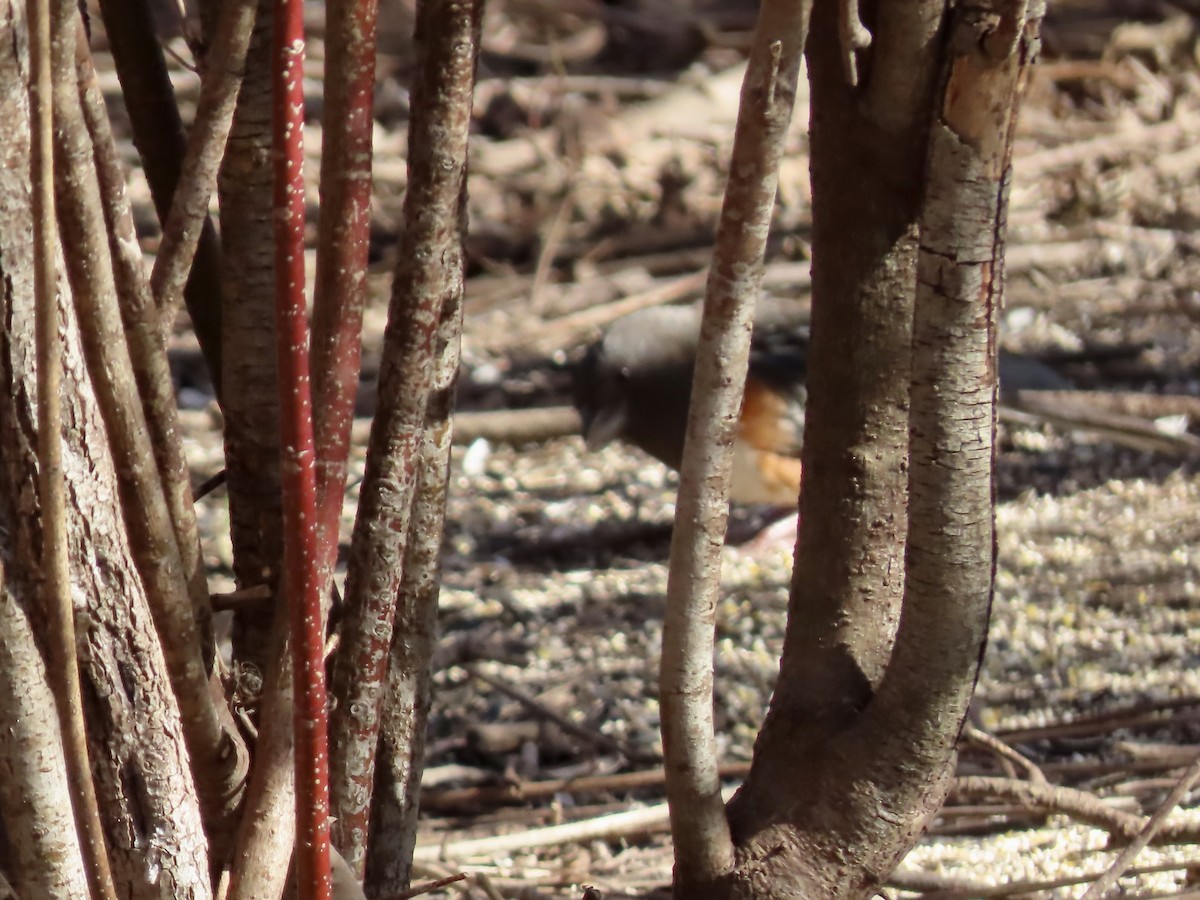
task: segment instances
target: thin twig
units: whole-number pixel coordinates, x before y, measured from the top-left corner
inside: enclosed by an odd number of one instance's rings
[[[465,880],[468,876],[464,873],[459,873],[427,882],[412,888],[396,896],[396,900],[407,900]]]
[[[54,686],[75,823],[92,895],[102,898],[116,897],[91,771],[84,723],[70,575],[66,487],[62,455],[63,354],[60,336],[56,256],[57,223],[54,202],[54,138],[53,78],[49,0],[36,0],[29,4],[31,66],[34,74],[31,89],[31,163],[36,336],[38,429],[37,434],[38,476],[41,503],[43,603],[53,623],[49,678]],[[69,77],[60,70],[59,78]]]
[[[1167,817],[1178,805],[1200,777],[1200,756],[1197,756],[1165,800],[1150,817],[1140,832],[1118,856],[1111,866],[1084,894],[1082,900],[1099,900],[1108,890],[1114,886],[1139,852],[1147,846],[1161,829]]]
[[[565,732],[578,738],[592,746],[609,752],[618,753],[630,760],[646,759],[644,754],[640,755],[609,736],[578,724],[561,715],[538,701],[523,690],[496,677],[487,675],[474,666],[466,666],[470,674],[514,700],[540,718],[553,723]]]
[[[208,215],[209,201],[215,187],[219,167],[232,122],[257,8],[257,0],[229,0],[220,5],[215,32],[206,57],[199,98],[179,177],[163,227],[163,232],[150,281],[164,333],[171,329]]]
[[[987,749],[1004,759],[1015,764],[1027,772],[1032,781],[1039,783],[1047,783],[1047,779],[1040,769],[1034,762],[994,736],[972,726],[967,726],[963,732],[963,736],[969,741]]]

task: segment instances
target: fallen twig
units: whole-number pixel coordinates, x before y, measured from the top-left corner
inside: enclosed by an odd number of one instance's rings
[[[1148,845],[1163,828],[1166,818],[1177,806],[1200,777],[1200,757],[1198,755],[1179,780],[1175,787],[1155,812],[1151,815],[1138,835],[1122,851],[1107,871],[1091,885],[1081,900],[1100,900],[1128,868],[1138,853]]]

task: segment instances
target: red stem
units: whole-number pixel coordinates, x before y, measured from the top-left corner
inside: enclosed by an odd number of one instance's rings
[[[328,116],[322,131],[321,173],[321,203],[313,309],[312,364],[317,460],[319,525],[318,534],[323,591],[327,590],[336,559],[352,419],[359,374],[362,311],[366,293],[366,276],[372,183],[371,177],[376,45],[376,0],[331,0],[327,3],[325,97]]]
[[[318,573],[315,458],[309,374],[308,337],[305,296],[304,235],[305,216],[302,131],[304,102],[302,80],[304,42],[301,0],[279,0],[275,5],[273,88],[274,206],[276,249],[276,318],[281,414],[281,437],[285,575],[286,595],[289,601],[296,698],[294,716],[297,820],[296,859],[297,882],[301,899],[331,897],[326,700],[323,654],[323,627]]]

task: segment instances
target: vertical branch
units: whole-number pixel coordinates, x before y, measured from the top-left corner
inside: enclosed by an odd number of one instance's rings
[[[62,349],[60,341],[56,259],[57,227],[54,204],[53,112],[54,86],[51,53],[50,0],[35,0],[29,4],[31,67],[34,75],[31,90],[31,156],[35,270],[39,489],[41,502],[43,602],[53,621],[52,672],[75,823],[85,860],[89,889],[95,897],[112,898],[115,892],[90,768],[82,705],[69,568],[65,484],[62,460]]]
[[[331,737],[334,750],[332,791],[338,847],[357,874],[363,872],[378,733],[379,707],[391,639],[396,596],[400,586],[419,454],[424,438],[427,404],[437,332],[448,284],[461,275],[459,203],[464,181],[481,0],[425,0],[417,5],[417,45],[423,49],[414,86],[409,138],[409,177],[404,206],[405,223],[385,335],[380,377],[380,404],[369,440],[366,470],[351,548],[342,644],[335,664],[333,682],[336,701]]]
[[[893,658],[871,713],[911,753],[942,754],[962,723],[983,651],[994,570],[993,455],[996,389],[996,318],[1002,299],[1005,226],[1017,110],[1037,51],[1041,11],[1021,2],[977,3],[960,7],[949,23],[949,43],[930,141],[926,195],[921,217],[921,242],[914,323],[909,528],[905,602]]]
[[[195,256],[208,225],[208,208],[232,122],[257,8],[257,0],[230,0],[221,4],[210,49],[205,58],[200,93],[182,164],[168,214],[163,221],[163,233],[151,276],[151,288],[160,313],[163,332],[170,332]]]
[[[312,361],[318,484],[318,540],[323,592],[332,577],[345,482],[350,432],[359,373],[362,310],[365,299],[370,212],[377,0],[331,0],[326,7],[325,103],[328,114],[323,127],[320,177],[321,197],[312,328]]]
[[[158,312],[150,295],[125,186],[125,174],[119,160],[104,99],[100,90],[85,35],[79,30],[77,41],[77,72],[83,113],[92,142],[101,200],[114,267],[114,280],[131,360],[145,416],[196,619],[206,667],[213,672],[215,648],[211,625],[212,610],[203,564],[189,471],[179,427],[176,400],[165,348],[160,333]],[[232,781],[229,785],[229,808],[236,806],[238,791]]]
[[[761,282],[762,264],[774,203],[784,139],[790,122],[811,4],[794,0],[767,0],[762,6],[742,91],[728,182],[705,299],[672,544],[660,679],[660,696],[668,794],[676,858],[676,893],[689,896],[713,883],[733,866],[733,849],[720,791],[712,715],[714,621],[725,527],[732,454],[747,369],[752,317]]]
[[[296,769],[293,759],[293,676],[288,641],[287,609],[278,604],[268,657],[279,661],[268,670],[260,697],[259,729],[253,765],[232,854],[227,900],[251,900],[262,897],[279,897],[284,889],[296,831],[296,804],[293,798]]]
[[[166,223],[188,145],[166,65],[154,28],[149,0],[101,0],[100,9],[137,147],[160,222]],[[185,292],[187,308],[217,396],[221,397],[222,366],[221,361],[222,322],[221,256],[216,231],[207,217],[201,227],[199,246]]]
[[[80,327],[88,369],[108,435],[120,483],[124,519],[134,557],[149,600],[180,711],[206,823],[211,829],[229,812],[226,793],[239,763],[208,682],[195,613],[190,600],[181,559],[141,404],[118,307],[112,262],[95,167],[94,153],[83,116],[75,68],[77,13],[73,0],[57,0],[53,8],[56,127],[56,197],[67,269]]]
[[[303,172],[303,6],[301,0],[277,0],[272,47],[276,322],[281,420],[281,457],[284,540],[284,588],[289,607],[294,679],[294,731],[297,832],[296,873],[301,899],[330,897],[329,820],[326,697],[324,674],[324,629],[318,573],[316,487],[305,292],[304,239],[305,207]]]
[[[395,896],[408,890],[418,825],[418,806],[428,716],[432,698],[432,656],[435,643],[449,464],[452,440],[452,412],[460,358],[463,305],[462,264],[451,271],[438,338],[439,351],[426,418],[426,434],[419,461],[418,490],[413,502],[405,559],[381,717],[379,754],[365,882],[377,896]],[[460,205],[465,216],[465,191]]]
[[[276,284],[272,157],[272,59],[273,0],[259,0],[235,116],[218,180],[221,217],[223,310],[221,315],[223,382],[239,386],[222,396],[223,430],[234,575],[240,588],[266,587],[273,596],[279,597],[282,549],[280,414],[274,293]],[[234,617],[232,644],[235,665],[247,665],[265,672],[277,663],[269,654],[275,620],[273,609],[267,606],[239,610]]]

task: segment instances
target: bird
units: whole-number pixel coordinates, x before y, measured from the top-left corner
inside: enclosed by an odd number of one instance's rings
[[[700,308],[695,306],[656,306],[632,312],[611,324],[602,338],[591,345],[573,370],[572,391],[587,448],[594,451],[616,440],[634,445],[674,470],[681,466],[700,322]],[[774,316],[754,325],[744,397],[735,438],[730,497],[734,503],[794,507],[799,496],[806,391],[808,331],[806,325]],[[998,364],[1002,399],[1011,404],[1035,391],[1071,391],[1069,380],[1035,358],[1001,351]]]
[[[573,399],[580,416],[585,444],[594,451],[616,440],[634,445],[674,470],[680,469],[699,331],[699,308],[680,306],[656,306],[633,312],[614,322],[600,340],[591,345],[573,371]],[[797,503],[804,422],[807,336],[800,332],[756,329],[735,443],[730,496],[736,503],[784,506]]]

